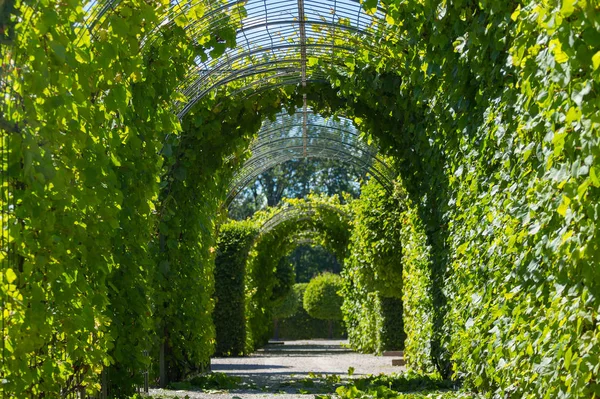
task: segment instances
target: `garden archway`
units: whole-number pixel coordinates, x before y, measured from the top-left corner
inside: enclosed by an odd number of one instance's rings
[[[83,3],[4,2],[0,19],[2,47],[2,188],[3,314],[10,351],[3,359],[4,389],[28,396],[60,390],[66,394],[82,389],[96,390],[101,365],[112,361],[114,387],[128,391],[147,362],[143,350],[168,353],[170,367],[192,372],[210,356],[211,252],[218,208],[227,196],[226,188],[250,139],[265,120],[286,108],[307,110],[308,105],[323,115],[342,112],[375,138],[384,153],[392,157],[423,227],[428,257],[406,259],[422,266],[423,284],[410,287],[433,304],[433,329],[414,333],[421,355],[413,366],[417,369],[435,368],[446,378],[454,368],[472,386],[500,397],[508,390],[513,397],[579,392],[588,397],[596,389],[600,335],[595,320],[600,283],[597,268],[600,241],[597,118],[598,78],[597,9],[586,2],[433,2],[365,1],[363,5],[349,1],[256,1],[258,20],[238,1],[153,2],[126,0]],[[291,43],[276,44],[271,26],[287,26]],[[277,7],[294,12],[297,18],[273,19]],[[563,375],[547,368],[546,364],[559,364]],[[250,33],[259,34],[253,48]]]
[[[271,292],[275,282],[275,277],[274,273],[281,259],[298,245],[297,237],[299,233],[309,232],[313,240],[317,240],[322,246],[331,250],[341,262],[345,257],[350,233],[350,214],[346,212],[336,197],[326,198],[313,197],[306,200],[290,200],[283,206],[271,211],[268,215],[257,215],[257,219],[261,225],[260,232],[252,249],[247,265],[249,288],[254,294],[251,300],[253,307],[249,315],[249,325],[255,345],[259,346],[267,342],[270,336],[271,315],[270,310],[272,301]]]

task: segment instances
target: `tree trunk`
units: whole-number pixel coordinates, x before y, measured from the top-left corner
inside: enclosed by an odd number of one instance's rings
[[[166,344],[163,336],[163,341],[162,341],[160,346],[159,361],[159,384],[161,388],[166,388],[167,382],[166,362],[165,355],[165,346]]]
[[[328,329],[329,339],[333,339],[333,322],[332,320],[328,320]]]
[[[279,340],[279,330],[278,319],[276,318],[274,318],[274,340]]]

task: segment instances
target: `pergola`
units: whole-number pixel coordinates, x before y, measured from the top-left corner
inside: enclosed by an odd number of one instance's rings
[[[374,41],[382,37],[390,27],[386,22],[386,11],[379,7],[366,12],[359,0],[172,0],[171,5],[154,31],[162,27],[176,24],[185,28],[193,39],[202,45],[212,35],[225,43],[225,32],[235,31],[235,46],[226,50],[221,56],[214,58],[208,53],[198,59],[178,88],[188,101],[177,103],[174,110],[181,119],[201,99],[224,86],[229,86],[232,93],[248,97],[267,89],[289,85],[305,86],[325,79],[319,68],[323,64],[344,67],[348,56],[359,51],[374,51]],[[277,116],[275,121],[265,121],[251,147],[252,155],[235,175],[229,187],[226,206],[259,174],[278,164],[294,159],[308,158],[337,159],[366,171],[386,188],[390,189],[394,176],[375,145],[367,143],[349,118],[326,118],[313,114],[304,94],[302,106],[293,117],[283,112]],[[85,9],[94,10],[86,22],[91,32],[109,14],[119,0],[92,0]],[[153,40],[151,34],[145,38],[144,43]]]

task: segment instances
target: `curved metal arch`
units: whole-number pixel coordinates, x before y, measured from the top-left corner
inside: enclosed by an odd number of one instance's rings
[[[317,203],[309,203],[285,207],[265,221],[259,229],[259,235],[262,235],[273,230],[283,223],[291,221],[298,222],[312,220],[319,210],[331,211],[338,214],[342,217],[350,220],[350,215],[337,207],[323,203]]]
[[[174,104],[174,111],[182,119],[200,99],[222,86],[229,87],[229,92],[252,94],[265,89],[288,85],[305,85],[315,82],[327,81],[327,77],[320,74],[318,66],[324,63],[344,67],[347,57],[363,49],[379,53],[378,40],[402,40],[389,34],[391,28],[386,22],[387,10],[378,2],[376,8],[367,13],[363,8],[363,0],[172,0],[161,20],[141,42],[146,43],[153,40],[158,30],[182,23],[189,35],[197,43],[204,43],[207,35],[219,36],[224,28],[235,29],[235,38],[237,45],[217,57],[198,57],[177,89],[187,100]],[[118,4],[121,0],[89,0],[85,8],[90,12],[86,25],[91,32],[97,23]],[[201,13],[196,15],[194,11],[202,8]],[[308,61],[317,58],[319,62]]]
[[[172,0],[157,24],[149,29],[149,33],[142,40],[142,44],[152,41],[159,29],[182,24],[194,42],[201,43],[208,36],[218,35],[225,27],[235,29],[236,45],[217,58],[209,57],[204,62],[199,58],[179,87],[179,91],[188,97],[188,101],[175,105],[175,111],[181,118],[200,99],[216,88],[244,79],[244,85],[250,85],[248,81],[257,78],[260,82],[252,85],[272,83],[272,79],[265,79],[265,74],[277,76],[286,68],[288,77],[294,72],[304,86],[315,71],[314,65],[309,65],[308,59],[315,58],[342,65],[349,54],[363,48],[377,52],[377,38],[389,31],[390,27],[386,21],[387,11],[379,1],[377,7],[368,13],[363,9],[362,0]],[[84,26],[93,34],[97,25],[102,25],[122,0],[88,0],[83,7],[88,12]],[[273,67],[265,69],[263,63],[267,60]],[[385,40],[396,40],[386,36]]]
[[[290,55],[289,59],[284,56],[278,59],[269,59],[259,63],[241,65],[237,68],[227,68],[227,65],[219,65],[211,72],[211,76],[198,76],[182,91],[188,100],[185,104],[180,104],[177,109],[178,115],[181,119],[199,100],[212,91],[229,84],[236,83],[241,87],[238,91],[244,91],[251,87],[264,86],[272,88],[272,84],[266,84],[267,80],[276,79],[281,76],[294,77],[293,82],[287,82],[291,84],[306,83],[320,75],[314,70],[302,77],[302,58],[297,58],[297,54],[288,51],[298,49],[298,44],[283,44],[270,48],[259,48],[247,53],[237,55],[233,61],[260,54],[275,51],[280,51]],[[337,56],[328,58],[328,51],[332,45],[321,43],[305,44],[306,50],[312,50],[311,58],[326,59],[331,65],[343,66],[346,58],[356,51],[356,47],[346,46],[336,46]]]
[[[229,185],[227,198],[224,205],[228,206],[242,190],[262,173],[275,166],[290,160],[308,158],[335,159],[355,166],[368,173],[388,190],[393,188],[394,173],[382,157],[378,153],[378,148],[371,144],[366,143],[349,118],[344,117],[332,118],[326,118],[313,113],[307,114],[312,111],[308,106],[305,114],[290,114],[283,112],[279,113],[273,121],[268,120],[264,122],[250,148],[252,154],[235,173]]]

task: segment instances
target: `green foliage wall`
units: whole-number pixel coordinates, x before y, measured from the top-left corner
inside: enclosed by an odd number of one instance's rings
[[[156,29],[143,48],[139,44],[160,21],[169,2],[123,0],[97,22],[93,36],[85,27],[84,12],[76,1],[55,6],[22,1],[14,11],[22,16],[6,36],[15,42],[2,43],[3,70],[0,124],[2,144],[2,170],[8,172],[2,191],[3,226],[11,226],[8,240],[2,241],[2,282],[0,286],[6,327],[2,393],[38,397],[63,392],[98,391],[101,371],[106,369],[112,395],[122,396],[133,392],[150,363],[157,363],[160,344],[165,342],[169,377],[176,379],[207,364],[215,336],[211,320],[213,276],[211,251],[217,212],[228,176],[235,164],[223,159],[245,147],[265,116],[280,111],[285,92],[267,93],[239,103],[205,99],[181,122],[172,111],[175,103],[183,98],[175,91],[197,57],[217,56],[232,43],[232,25],[220,29],[227,40],[214,50],[214,38],[199,46],[178,23]]]
[[[249,249],[259,231],[251,221],[235,222],[231,221],[219,227],[215,263],[215,306],[212,316],[216,332],[216,347],[215,352],[216,356],[240,355],[245,353],[246,334],[245,327],[246,322],[245,307],[245,287],[246,265]]]
[[[395,30],[374,49],[364,48],[348,56],[343,67],[321,62],[330,83],[302,88],[313,108],[325,112],[342,112],[351,117],[395,159],[410,203],[403,247],[404,291],[413,281],[415,296],[404,296],[408,357],[415,368],[435,368],[441,375],[461,378],[468,387],[500,397],[591,397],[599,390],[600,308],[599,116],[600,47],[597,4],[591,1],[423,1],[386,2],[386,21]],[[163,2],[125,0],[99,24],[96,42],[84,28],[84,11],[74,3],[61,3],[59,7],[39,7],[30,1],[19,2],[18,11],[24,16],[2,40],[15,39],[13,48],[1,51],[15,57],[2,72],[10,92],[0,119],[7,184],[2,186],[3,198],[15,206],[2,208],[11,221],[5,249],[10,265],[2,269],[3,316],[7,317],[3,391],[33,397],[56,391],[97,390],[99,370],[110,363],[112,350],[121,371],[144,367],[144,358],[136,355],[128,364],[126,330],[143,341],[152,337],[144,309],[155,311],[157,343],[168,343],[169,367],[177,377],[198,368],[211,353],[211,252],[217,205],[228,173],[223,157],[239,151],[264,117],[279,110],[290,94],[277,88],[250,99],[229,99],[227,91],[205,101],[180,126],[170,107],[182,99],[171,92],[195,56],[211,49],[193,49],[194,40],[166,40],[150,63],[144,60],[139,41],[158,22]],[[134,287],[146,287],[148,279],[156,289],[121,296],[115,281]],[[136,301],[133,327],[124,324],[128,311],[119,300]],[[139,95],[162,90],[162,81],[166,91],[152,105]],[[370,10],[379,2],[369,0],[363,5]],[[296,96],[288,103],[299,105],[302,97]],[[144,233],[129,235],[141,224]],[[168,135],[161,159],[157,154]],[[172,64],[173,53],[183,58]],[[157,171],[164,171],[160,187]],[[263,273],[253,268],[255,280]]]
[[[350,345],[358,351],[380,353],[385,350],[398,350],[404,348],[404,334],[402,318],[402,307],[384,306],[393,304],[395,299],[400,302],[403,292],[403,267],[402,260],[403,242],[400,237],[402,222],[401,214],[405,206],[398,197],[388,192],[372,178],[367,184],[363,185],[361,197],[352,203],[354,217],[352,234],[349,247],[349,255],[345,260],[342,276],[344,277],[344,302],[343,309]]]
[[[236,168],[240,167],[248,154],[245,150],[265,118],[271,118],[285,106],[292,108],[297,100],[284,89],[258,93],[252,96],[235,97],[227,95],[227,88],[199,100],[181,121],[182,134],[170,136],[163,149],[163,155],[173,154],[166,166],[167,170],[159,199],[161,207],[157,239],[154,244],[158,267],[155,274],[155,293],[154,300],[157,304],[154,318],[160,344],[164,344],[168,354],[169,380],[179,380],[190,374],[205,369],[213,352],[215,331],[211,316],[214,305],[212,298],[214,287],[214,251],[216,225],[224,215],[220,207],[227,194],[227,186]],[[260,281],[265,289],[260,291],[261,298],[270,300],[272,285],[277,281],[268,274],[254,273],[255,268],[247,268],[247,281]],[[265,335],[253,334],[253,329],[247,329],[247,342],[253,342],[257,336],[264,340]],[[265,309],[250,302],[249,309]],[[256,288],[247,288],[250,292]]]
[[[235,168],[244,158],[243,153],[251,138],[258,130],[264,117],[274,114],[280,107],[276,106],[282,94],[266,92],[241,102],[237,98],[220,95],[202,98],[182,121],[182,133],[167,142],[162,152],[175,154],[168,168],[160,196],[159,233],[154,245],[158,266],[154,278],[156,308],[154,316],[157,332],[167,350],[169,380],[179,380],[192,373],[204,370],[214,350],[215,331],[211,316],[214,306],[212,297],[214,290],[214,251],[217,223],[220,217],[220,206],[227,194],[227,185]],[[269,107],[258,112],[262,103],[269,103]]]
[[[597,208],[600,193],[598,115],[599,49],[597,5],[591,2],[554,1],[412,3],[394,4],[387,13],[398,29],[399,41],[387,44],[391,57],[375,60],[373,53],[356,54],[349,69],[333,71],[337,94],[311,90],[310,97],[325,109],[341,107],[358,117],[364,129],[376,136],[396,159],[406,191],[416,210],[414,245],[428,250],[413,258],[421,295],[425,305],[408,305],[413,317],[429,314],[412,345],[423,348],[428,342],[430,356],[414,357],[424,369],[429,361],[441,375],[464,379],[467,386],[500,397],[593,397],[598,390],[600,327],[598,319],[600,284],[598,270],[600,223]]]
[[[434,304],[430,292],[431,286],[430,250],[427,244],[427,238],[423,224],[416,210],[404,192],[398,187],[400,197],[404,196],[405,210],[401,216],[401,238],[403,245],[402,257],[404,286],[403,295],[403,322],[406,335],[405,346],[405,359],[409,368],[419,372],[430,373],[435,371],[431,350],[431,341],[433,336],[432,311]]]
[[[142,353],[151,346],[150,272],[154,264],[148,244],[155,230],[155,199],[159,191],[158,178],[161,172],[160,149],[167,135],[179,131],[179,122],[170,110],[176,87],[199,49],[193,47],[184,30],[178,27],[156,31],[156,40],[141,51],[139,41],[157,21],[164,8],[161,2],[126,0],[116,5],[113,14],[108,14],[95,25],[103,35],[96,41],[84,26],[84,10],[73,2],[55,7],[24,1],[13,10],[22,17],[2,15],[12,20],[7,41],[3,43],[2,94],[0,124],[2,143],[2,170],[8,173],[2,187],[3,225],[11,219],[10,246],[3,249],[1,290],[6,333],[2,366],[3,383],[0,389],[4,395],[35,397],[62,392],[67,395],[85,388],[90,392],[98,390],[98,374],[110,364],[111,390],[118,395],[133,392],[133,384],[140,382],[149,359]],[[178,48],[177,54],[165,57],[166,48]]]

